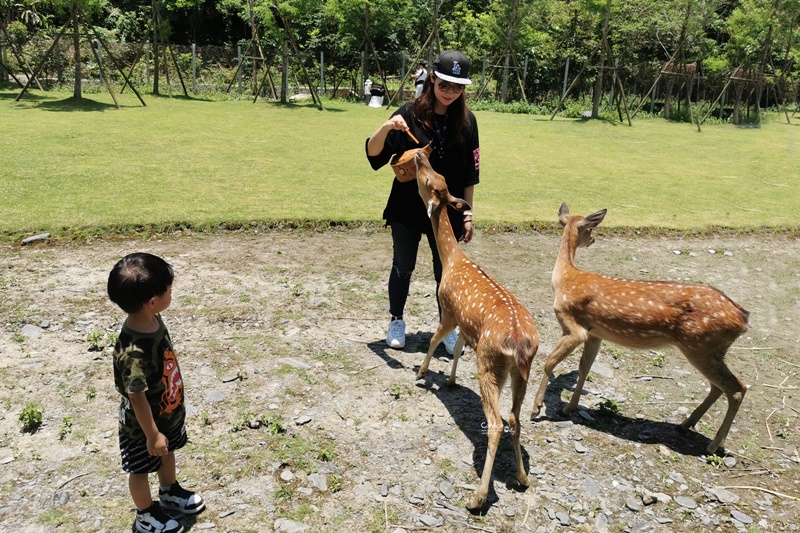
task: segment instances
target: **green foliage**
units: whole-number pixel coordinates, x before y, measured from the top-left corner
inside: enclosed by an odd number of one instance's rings
[[[43,419],[43,412],[40,406],[34,403],[31,403],[25,407],[19,415],[18,419],[22,424],[22,428],[24,432],[32,432],[39,428]]]
[[[59,431],[59,439],[64,440],[67,434],[69,434],[72,430],[73,421],[72,417],[67,416],[62,419],[62,426]]]
[[[610,399],[598,404],[598,408],[599,412],[605,415],[615,415],[620,414],[621,410],[618,404],[613,400]]]

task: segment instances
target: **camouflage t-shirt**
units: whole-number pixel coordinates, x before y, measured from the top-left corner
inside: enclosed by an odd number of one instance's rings
[[[182,378],[167,329],[160,316],[156,315],[160,327],[155,333],[143,333],[132,330],[125,323],[115,345],[113,358],[115,387],[122,396],[119,414],[119,434],[134,439],[142,439],[147,438],[137,420],[128,396],[129,393],[145,392],[153,417],[160,432],[165,434],[184,421],[185,415]]]

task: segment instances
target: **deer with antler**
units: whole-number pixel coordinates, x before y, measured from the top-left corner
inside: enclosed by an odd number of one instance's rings
[[[514,445],[517,467],[517,479],[521,486],[528,487],[528,478],[524,469],[520,444],[520,411],[526,392],[531,362],[538,348],[538,335],[531,315],[514,296],[466,256],[458,245],[447,212],[448,206],[459,211],[471,209],[465,200],[450,195],[444,178],[433,170],[425,154],[420,152],[415,156],[419,194],[427,206],[443,270],[438,295],[441,308],[441,321],[431,340],[428,351],[417,375],[418,380],[427,372],[433,352],[443,339],[458,326],[461,330],[455,348],[449,384],[454,384],[457,362],[465,344],[473,348],[477,355],[478,379],[483,408],[487,420],[488,448],[480,484],[469,505],[471,510],[480,510],[486,504],[494,459],[504,426],[499,408],[499,396],[507,377],[511,377],[512,407],[508,422]]]
[[[564,229],[561,247],[552,275],[552,283],[555,294],[554,311],[564,333],[544,365],[544,374],[534,401],[532,418],[539,414],[548,382],[556,366],[581,344],[585,346],[579,365],[579,377],[570,401],[563,411],[568,415],[577,407],[583,386],[603,340],[633,348],[653,348],[665,345],[676,345],[694,367],[704,375],[711,385],[708,396],[681,425],[685,429],[692,428],[723,393],[729,402],[726,415],[707,451],[713,453],[722,446],[747,390],[746,385],[731,372],[725,362],[725,354],[736,339],[747,330],[749,313],[717,289],[708,286],[666,281],[636,281],[613,278],[580,270],[574,266],[575,249],[590,246],[594,241],[593,230],[604,220],[606,209],[584,217],[571,215],[565,202],[559,210],[559,220]]]

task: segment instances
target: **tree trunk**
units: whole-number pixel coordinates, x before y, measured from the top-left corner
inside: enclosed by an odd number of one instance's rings
[[[158,35],[158,26],[157,5],[156,0],[152,0],[151,7],[151,21],[153,33],[153,49],[154,67],[153,72],[154,76],[153,81],[153,93],[158,96],[159,92],[159,58]]]
[[[79,18],[76,14],[73,18],[73,46],[74,50],[73,54],[74,68],[74,85],[73,98],[82,98],[82,92],[81,90],[82,76],[80,46],[79,23]]]
[[[607,0],[603,28],[602,33],[603,45],[600,46],[600,64],[597,73],[597,77],[594,89],[592,113],[591,117],[595,119],[599,118],[599,110],[603,87],[604,64],[605,62],[606,51],[605,42],[607,44],[609,16],[611,5],[611,0]]]

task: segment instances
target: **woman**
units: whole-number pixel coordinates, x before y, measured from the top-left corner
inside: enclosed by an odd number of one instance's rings
[[[431,142],[433,151],[429,158],[433,169],[445,177],[449,191],[454,196],[462,198],[473,206],[473,186],[479,182],[479,142],[476,118],[466,105],[464,88],[472,82],[469,78],[469,59],[460,51],[444,51],[436,59],[420,96],[398,110],[367,139],[366,152],[372,168],[376,170],[387,164],[395,154],[401,154],[410,149],[424,147]],[[434,273],[437,288],[443,272],[429,218],[418,192],[416,181],[401,183],[395,178],[383,217],[392,230],[393,248],[393,262],[388,285],[391,317],[387,337],[387,345],[400,350],[405,346],[405,325],[403,314],[420,240],[424,233],[432,252]],[[466,244],[473,236],[472,211],[460,213],[450,210],[449,215],[456,237]],[[444,341],[447,352],[451,355],[457,338],[455,330]],[[419,144],[414,142],[408,132],[419,140]]]

